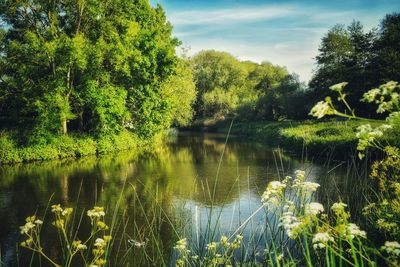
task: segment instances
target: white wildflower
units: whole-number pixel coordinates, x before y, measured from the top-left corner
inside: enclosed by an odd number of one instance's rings
[[[77,245],[76,249],[77,247],[77,250],[86,250],[87,248],[88,247],[84,244],[81,244]]]
[[[68,215],[72,214],[73,210],[73,208],[66,208],[60,213],[64,216],[70,216]]]
[[[185,251],[187,246],[187,240],[188,239],[184,238],[178,241],[177,242],[175,247],[174,248],[181,251]]]
[[[91,219],[96,218],[104,217],[105,215],[104,208],[102,207],[95,207],[91,210],[88,210],[87,212],[87,216],[91,218]]]
[[[315,192],[320,185],[318,183],[310,182],[298,182],[293,185],[293,188],[297,188],[307,192],[310,193]]]
[[[60,204],[55,204],[57,205],[53,205],[51,206],[52,210],[50,210],[54,213],[60,213],[64,210],[62,209]]]
[[[309,114],[310,115],[311,115],[318,118],[319,119],[323,118],[326,115],[330,115],[334,113],[333,109],[330,107],[328,103],[324,101],[320,101],[312,108]]]
[[[386,241],[384,245],[381,249],[385,251],[389,254],[394,254],[392,255],[400,256],[400,244],[396,241]]]
[[[129,239],[128,242],[129,243],[134,246],[138,248],[142,248],[146,245],[146,241],[136,241],[138,240]]]
[[[334,212],[336,212],[344,210],[345,206],[346,208],[347,206],[346,204],[341,202],[336,202],[338,203],[334,203],[331,207],[331,210]]]
[[[318,215],[320,213],[324,212],[324,208],[322,204],[317,202],[312,202],[306,205],[305,213],[309,215]]]
[[[366,232],[360,229],[357,225],[353,223],[349,223],[346,230],[347,230],[347,232],[348,236],[352,239],[357,236],[359,237],[366,238]]]
[[[220,243],[227,247],[231,246],[230,245],[230,242],[227,241],[229,241],[228,237],[224,236],[222,236],[220,240],[222,242]]]
[[[362,100],[366,102],[369,102],[370,103],[374,101],[376,97],[380,94],[380,90],[377,88],[373,89],[368,91],[369,92],[364,93],[363,98]]]
[[[293,201],[286,201],[285,205],[283,207],[284,210],[291,212],[293,212],[295,209],[296,208]]]
[[[333,91],[341,92],[343,89],[348,83],[346,82],[341,82],[343,83],[339,83],[334,85],[330,87],[329,88]]]
[[[301,170],[296,170],[295,172],[296,178],[300,180],[301,181],[303,181],[305,178],[305,171]]]
[[[270,202],[275,203],[282,194],[284,188],[286,188],[286,184],[282,183],[278,181],[273,181],[269,183],[266,190],[263,194],[261,198],[262,203],[266,204]]]
[[[293,212],[289,211],[283,213],[280,219],[280,226],[282,226],[286,231],[289,238],[294,239],[296,238],[300,228],[302,227],[302,225],[299,221],[297,217],[293,215]]]
[[[94,246],[99,247],[103,247],[105,244],[106,243],[104,239],[100,238],[97,238],[95,241],[95,242]]]
[[[28,234],[31,229],[35,228],[36,225],[29,221],[24,224],[26,225],[20,227],[21,231],[21,234]]]
[[[206,245],[206,249],[210,251],[213,250],[215,250],[217,247],[217,243],[216,242],[212,242]]]
[[[392,126],[387,124],[380,125],[379,127],[373,128],[372,128],[370,124],[366,124],[358,127],[356,136],[359,140],[357,147],[357,150],[362,151],[366,150],[368,147],[373,146],[376,139],[383,136],[384,132],[392,128]],[[363,154],[358,155],[362,158]]]
[[[318,233],[313,237],[312,241],[314,249],[320,249],[325,248],[327,243],[329,242],[333,242],[334,240],[334,238],[327,232],[321,232],[323,233]]]

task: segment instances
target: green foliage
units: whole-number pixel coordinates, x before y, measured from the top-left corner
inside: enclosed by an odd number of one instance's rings
[[[239,100],[237,95],[230,91],[226,91],[220,88],[217,88],[209,92],[204,93],[202,97],[203,108],[204,110],[203,114],[210,116],[217,116],[215,117],[227,115],[234,111],[237,105]]]
[[[175,71],[177,60],[175,49],[179,42],[171,36],[172,27],[166,20],[164,12],[160,6],[152,7],[147,0],[128,1],[122,0],[107,2],[96,0],[87,2],[78,0],[49,2],[41,1],[3,1],[0,5],[0,16],[6,27],[2,28],[0,36],[0,68],[2,75],[0,86],[0,112],[19,121],[34,120],[34,135],[46,139],[49,134],[68,133],[68,128],[100,135],[117,133],[123,129],[128,120],[140,134],[148,137],[169,126],[170,121],[166,119],[170,106],[161,92],[161,87]]]
[[[46,143],[36,144],[29,144],[27,147],[17,143],[14,136],[7,132],[1,132],[0,137],[0,164],[14,163],[36,161],[42,161],[47,160],[80,157],[91,155],[102,154],[124,150],[138,149],[142,142],[139,137],[126,130],[124,130],[116,135],[109,135],[96,139],[86,135],[74,135],[50,137],[46,138]]]
[[[400,219],[400,159],[394,156],[390,156],[380,161],[375,161],[372,167],[371,177],[376,184],[377,191],[376,198],[372,200],[368,206],[364,208],[364,213],[371,222],[371,227],[376,228],[379,232],[384,233],[386,237],[396,240],[400,240],[400,227],[399,223]],[[398,148],[389,148],[393,150]]]
[[[323,38],[319,50],[320,54],[316,57],[317,63],[317,69],[309,85],[313,92],[310,101],[316,102],[328,96],[333,97],[333,93],[328,89],[331,85],[346,81],[351,89],[347,98],[349,105],[358,110],[359,114],[364,116],[380,118],[370,106],[358,101],[367,90],[374,87],[391,80],[399,80],[400,66],[399,62],[400,54],[400,14],[396,13],[386,15],[378,29],[365,32],[360,22],[355,21],[346,28],[344,25],[337,25],[330,30]],[[339,107],[344,107],[339,103],[334,103]]]
[[[398,136],[399,131],[400,97],[399,91],[400,87],[397,82],[391,81],[380,86],[365,93],[362,100],[368,103],[373,103],[378,105],[376,112],[389,114],[385,121],[377,121],[377,127],[372,127],[371,124],[364,124],[357,128],[357,133],[359,157],[363,158],[368,148],[376,149],[385,152],[385,157],[382,161],[377,161],[373,164],[372,169],[371,176],[376,182],[375,189],[377,189],[376,197],[364,209],[364,213],[369,221],[372,221],[372,226],[378,229],[387,236],[396,240],[400,239],[400,227],[399,223],[400,217],[400,156]],[[366,121],[367,119],[357,116],[346,100],[346,95],[343,90],[347,83],[339,83],[329,88],[339,94],[338,100],[344,104],[350,113],[350,116],[338,110],[333,104],[329,97],[319,103],[311,110],[311,114],[320,118],[326,115],[335,114],[347,118],[362,121]],[[398,251],[390,258],[390,264],[394,266],[398,265],[398,258],[399,254]],[[387,138],[388,132],[396,137],[391,140]],[[389,248],[386,252],[394,252],[393,248]],[[393,246],[394,243],[389,242],[388,245]],[[394,245],[399,247],[398,242]]]
[[[306,152],[310,155],[327,155],[340,158],[355,154],[358,140],[356,134],[358,128],[364,123],[359,121],[337,121],[333,120],[331,121],[318,122],[314,121],[285,121],[277,122],[269,121],[247,122],[234,122],[231,130],[231,134],[253,139],[264,142],[271,145],[278,146],[290,151],[300,154]],[[220,123],[210,127],[215,131],[227,133],[229,126],[227,123]],[[395,133],[388,133],[386,137],[388,141],[394,141],[397,139]],[[379,122],[369,121],[372,126],[378,126]]]
[[[371,64],[377,67],[374,67],[379,71],[375,73],[376,77],[376,80],[382,83],[383,82],[391,80],[400,81],[400,36],[400,13],[394,13],[390,14],[387,14],[381,22],[378,32],[379,37],[374,44],[375,55]]]
[[[17,162],[19,161],[19,157],[18,152],[15,147],[16,147],[15,141],[13,139],[10,135],[9,133],[3,131],[1,132],[0,133],[0,158],[2,162]]]
[[[138,137],[128,131],[123,131],[117,135],[111,136],[105,136],[97,140],[97,154],[104,154],[112,152],[114,152],[122,150],[126,150],[138,148],[141,142]]]
[[[304,93],[304,86],[298,81],[298,77],[294,75],[289,75],[285,68],[266,62],[259,64],[248,61],[240,61],[227,53],[211,50],[200,52],[192,58],[194,79],[198,93],[195,108],[196,115],[198,119],[212,118],[223,118],[227,116],[237,116],[243,120],[266,119],[278,119],[282,117],[305,117],[306,112],[286,112],[286,107],[296,103]]]
[[[374,103],[379,105],[376,111],[378,113],[389,113],[389,115],[385,121],[374,120],[376,121],[376,127],[372,127],[367,118],[356,115],[355,111],[350,105],[347,99],[347,95],[343,90],[347,86],[347,82],[345,82],[331,86],[330,89],[338,95],[338,101],[345,106],[345,111],[340,111],[334,104],[331,97],[326,97],[324,101],[319,101],[311,110],[309,114],[320,119],[328,115],[334,115],[365,122],[357,128],[356,136],[358,140],[357,150],[358,148],[360,158],[364,158],[364,152],[369,148],[385,151],[385,146],[392,144],[393,145],[399,145],[399,142],[397,138],[387,139],[387,132],[392,132],[392,135],[397,135],[400,128],[399,126],[400,108],[399,102],[400,98],[400,86],[397,82],[391,81],[367,92],[363,96],[361,100],[370,103]],[[396,155],[400,158],[400,153]],[[386,133],[386,138],[384,137],[384,133]]]
[[[197,90],[202,94],[213,90],[216,88],[220,88],[227,91],[234,87],[237,87],[243,85],[245,76],[245,71],[238,60],[228,53],[210,50],[208,51],[202,51],[193,57],[193,69]]]
[[[124,120],[128,115],[126,109],[126,102],[127,92],[122,88],[109,85],[105,85],[100,88],[96,87],[95,82],[91,82],[88,86],[88,105],[92,111],[93,116],[92,121],[93,132],[99,135],[112,135],[119,132],[123,127]]]
[[[168,117],[169,120],[172,121],[172,125],[179,126],[187,126],[190,122],[194,114],[193,107],[192,107],[196,99],[197,91],[193,79],[193,74],[191,66],[189,61],[185,58],[178,59],[179,60],[175,75],[171,76],[169,80],[164,83],[162,89],[162,93],[163,97],[169,100],[170,109]]]
[[[246,73],[244,68],[238,60],[228,53],[211,50],[198,52],[192,59],[194,79],[198,93],[195,108],[196,116],[201,117],[224,114],[233,112],[236,105],[235,98],[230,97],[236,89],[242,87],[245,82]],[[218,97],[223,97],[223,100],[219,100]],[[212,111],[208,109],[212,107]]]

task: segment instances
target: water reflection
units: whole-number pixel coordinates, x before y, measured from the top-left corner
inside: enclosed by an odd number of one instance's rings
[[[79,212],[97,205],[106,206],[110,219],[114,209],[118,206],[118,230],[121,234],[115,238],[119,249],[114,252],[113,265],[118,266],[123,261],[132,266],[147,266],[146,258],[156,259],[161,266],[169,261],[173,245],[177,239],[176,230],[188,228],[185,224],[188,220],[195,223],[191,227],[192,234],[198,238],[206,233],[211,207],[220,215],[210,218],[222,231],[231,233],[260,206],[260,195],[269,181],[278,179],[291,174],[297,169],[308,170],[310,180],[318,179],[326,184],[327,191],[319,198],[329,202],[335,198],[331,193],[342,186],[331,181],[341,181],[345,175],[342,167],[335,168],[327,175],[327,166],[302,162],[283,153],[254,142],[248,142],[238,139],[231,139],[225,148],[225,137],[221,135],[183,134],[174,142],[159,148],[152,154],[139,155],[133,151],[99,158],[91,157],[78,160],[55,161],[0,167],[0,243],[3,263],[11,265],[16,263],[16,243],[20,241],[18,226],[23,224],[25,217],[35,212],[42,215],[50,198],[52,203],[60,203],[64,206],[75,207]],[[148,237],[155,237],[160,240],[157,244],[150,241],[146,248],[146,255],[127,241],[153,239]],[[264,215],[260,213],[251,221],[253,229],[263,228]],[[49,239],[43,240],[56,240],[54,230],[49,230],[44,233]],[[27,257],[22,257],[20,265],[24,266],[29,257],[27,251],[19,251]],[[45,245],[57,255],[55,243],[49,242]],[[89,229],[82,227],[80,234],[84,235]],[[156,258],[161,249],[163,257]]]

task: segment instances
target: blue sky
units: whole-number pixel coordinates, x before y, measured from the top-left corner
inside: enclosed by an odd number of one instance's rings
[[[311,77],[315,62],[314,58],[318,53],[318,46],[323,35],[335,24],[349,24],[354,19],[361,21],[366,30],[376,27],[386,13],[400,12],[400,0],[329,0],[312,1],[308,0],[247,0],[152,0],[151,3],[159,3],[164,7],[168,20],[174,25],[174,35],[183,41],[184,46],[190,47],[190,55],[205,49],[213,49],[229,52],[241,60],[251,60],[256,62],[269,61],[273,63],[286,66],[290,72],[295,72],[300,75],[301,80],[308,81]]]

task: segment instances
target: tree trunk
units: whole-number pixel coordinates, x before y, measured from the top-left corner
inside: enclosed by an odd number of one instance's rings
[[[83,132],[84,128],[83,113],[84,112],[79,112],[79,127],[81,132]]]
[[[67,120],[65,116],[62,116],[61,121],[61,132],[63,135],[67,135]]]

